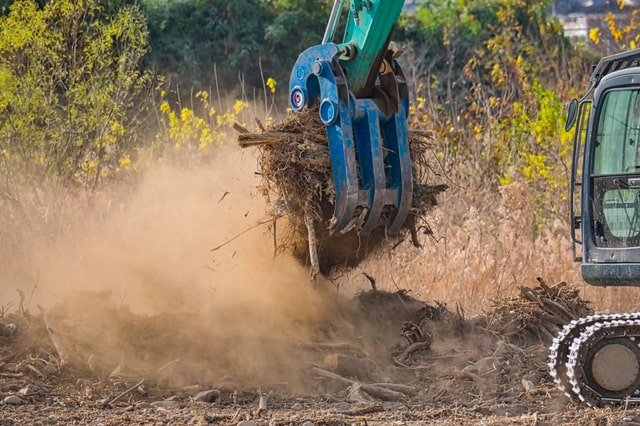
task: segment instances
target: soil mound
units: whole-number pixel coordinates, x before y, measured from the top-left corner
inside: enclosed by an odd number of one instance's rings
[[[466,319],[460,306],[454,312],[444,305],[417,300],[404,291],[391,292],[367,291],[349,300],[334,297],[336,309],[331,318],[319,324],[299,324],[299,337],[270,335],[245,330],[245,334],[228,334],[200,315],[180,313],[138,315],[121,305],[113,305],[108,294],[90,294],[35,315],[21,307],[0,317],[0,400],[4,401],[6,418],[21,422],[20,409],[35,406],[49,417],[46,407],[54,407],[58,421],[66,422],[78,418],[108,418],[110,422],[135,421],[137,412],[149,419],[175,414],[171,419],[181,424],[186,415],[201,419],[200,423],[238,424],[238,413],[257,422],[283,422],[295,415],[324,424],[351,424],[354,416],[369,416],[378,420],[420,424],[457,421],[461,424],[472,424],[484,418],[504,419],[505,424],[531,424],[533,412],[538,420],[552,417],[568,405],[547,375],[545,335],[565,313],[590,312],[573,288],[563,283],[548,287],[541,279],[539,288],[523,288],[519,297],[500,300],[490,313]],[[565,415],[562,422],[570,425],[572,417]],[[215,407],[214,415],[205,407]]]

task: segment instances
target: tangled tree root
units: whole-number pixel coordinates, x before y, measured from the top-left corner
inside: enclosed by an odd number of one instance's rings
[[[418,231],[430,232],[424,221],[426,212],[437,203],[436,195],[448,188],[442,184],[431,185],[427,176],[434,174],[426,159],[430,146],[427,133],[419,131],[409,131],[410,154],[413,166],[414,187],[413,200],[409,216],[399,236],[392,241],[386,235],[384,226],[379,226],[368,237],[360,237],[356,228],[339,237],[329,237],[329,222],[332,218],[335,201],[335,194],[325,125],[321,122],[317,109],[310,108],[302,113],[290,114],[285,120],[278,122],[258,133],[252,133],[239,129],[238,141],[241,147],[257,146],[259,150],[259,172],[262,177],[260,189],[269,204],[269,214],[274,218],[273,225],[277,253],[288,252],[304,262],[311,262],[313,274],[319,272],[327,273],[336,266],[355,266],[374,250],[388,243],[392,246],[409,234],[414,245],[419,245]],[[285,212],[288,224],[276,232],[276,221]]]

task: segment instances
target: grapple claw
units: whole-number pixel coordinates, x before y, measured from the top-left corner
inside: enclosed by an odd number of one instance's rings
[[[392,235],[398,233],[409,212],[412,199],[412,179],[411,162],[407,137],[408,96],[405,79],[399,64],[391,55],[385,61],[385,74],[380,74],[378,91],[382,96],[359,99],[350,92],[344,72],[337,59],[340,53],[336,44],[328,43],[309,48],[300,55],[292,71],[289,88],[291,106],[295,111],[299,111],[318,102],[320,118],[326,126],[336,198],[333,217],[330,223],[330,235],[339,235],[349,231],[360,221],[359,234],[366,237],[386,217],[387,232]],[[356,220],[364,213],[364,220]]]

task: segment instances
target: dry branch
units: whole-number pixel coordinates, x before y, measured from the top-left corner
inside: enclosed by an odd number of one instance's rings
[[[406,400],[406,394],[400,391],[401,387],[397,387],[396,390],[388,388],[384,388],[378,385],[361,383],[344,377],[318,367],[313,367],[312,370],[317,374],[324,377],[341,382],[341,383],[350,385],[359,384],[362,391],[365,392],[371,396],[381,400],[392,401],[402,401]]]
[[[410,345],[401,353],[396,357],[396,361],[402,364],[404,364],[410,359],[412,354],[418,351],[426,351],[430,350],[431,345],[431,341],[424,341],[422,342],[417,342]]]
[[[369,406],[360,408],[361,407],[355,407],[350,410],[339,412],[342,414],[352,416],[362,416],[368,414],[376,413],[385,411],[384,406],[379,404],[374,404]]]
[[[238,133],[242,134],[246,134],[250,133],[249,130],[245,127],[236,122],[233,125],[233,129],[237,131]]]
[[[311,214],[308,212],[311,208],[308,202],[307,204],[307,208],[305,211],[305,220],[308,233],[308,238],[309,256],[311,264],[311,281],[315,281],[316,277],[320,272],[320,265],[317,248],[318,247],[318,243],[316,235],[315,226],[314,220]]]
[[[270,133],[259,133],[261,134],[250,133],[242,134],[238,135],[238,142],[241,147],[245,147],[263,145],[273,144],[278,143],[285,143],[290,142],[290,135],[286,133],[282,132],[272,132]]]
[[[144,383],[144,378],[137,383],[124,391],[112,399],[108,401],[105,405],[110,405],[116,402],[125,396],[132,392]]]
[[[44,323],[50,339],[57,352],[61,365],[67,364],[69,362],[69,358],[67,353],[60,339],[51,326],[51,323],[46,313],[42,307],[38,306],[41,312]]]
[[[264,412],[268,410],[268,402],[271,397],[272,397],[273,393],[273,391],[269,391],[268,393],[263,393],[260,389],[258,390],[259,396],[259,404],[258,408],[257,413],[258,416],[262,414]]]

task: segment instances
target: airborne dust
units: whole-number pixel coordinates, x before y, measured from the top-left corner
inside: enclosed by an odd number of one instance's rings
[[[296,348],[305,347],[321,338],[326,341],[334,334],[336,321],[346,309],[331,285],[319,282],[314,290],[304,267],[285,256],[274,257],[269,224],[258,224],[264,221],[264,200],[256,191],[255,161],[248,152],[224,153],[214,167],[188,168],[157,166],[134,185],[115,190],[111,188],[90,197],[76,197],[47,218],[50,236],[18,247],[12,259],[4,258],[5,273],[0,282],[0,303],[16,307],[20,303],[15,289],[24,291],[24,308],[36,313],[43,308],[49,326],[56,337],[63,360],[102,376],[113,374],[152,378],[173,385],[187,385],[204,382],[235,381],[253,385],[284,381],[294,388],[305,359]]]
[[[454,418],[469,420],[469,424],[499,418],[497,424],[531,424],[563,412],[567,402],[549,381],[546,362],[547,348],[537,331],[543,311],[533,309],[532,304],[512,299],[488,316],[469,318],[459,304],[455,312],[439,304],[429,305],[401,292],[365,292],[351,299],[356,286],[346,289],[322,280],[311,286],[307,269],[284,255],[273,257],[273,236],[265,219],[264,199],[257,191],[256,163],[250,151],[223,153],[214,166],[182,168],[159,164],[149,173],[118,187],[110,186],[89,195],[44,190],[22,192],[21,204],[0,203],[0,320],[20,318],[15,336],[6,338],[11,362],[5,364],[4,390],[36,386],[44,371],[47,386],[44,395],[70,395],[66,400],[80,401],[81,407],[91,407],[144,379],[145,395],[130,394],[116,405],[177,395],[189,402],[201,388],[220,390],[213,411],[255,406],[258,392],[274,391],[274,406],[292,406],[291,396],[324,395],[308,416],[322,424],[324,414],[315,408],[337,403],[326,412],[362,407],[389,407],[380,417],[400,422],[451,424]],[[423,334],[411,344],[401,335],[407,322]],[[35,391],[30,400],[48,406],[50,402]],[[122,411],[97,409],[98,416],[115,416]],[[342,376],[339,380],[319,373],[318,367]],[[147,418],[158,413],[135,409],[134,414]],[[406,265],[397,272],[406,276],[417,273]],[[381,270],[373,275],[381,280],[394,276]],[[573,412],[561,422],[568,424],[581,413]],[[65,408],[75,418],[81,415],[73,405]],[[351,272],[347,281],[367,281]],[[369,260],[385,268],[384,257]],[[523,393],[523,380],[535,390]],[[433,267],[435,257],[422,255],[426,261]],[[16,408],[15,419],[25,416]]]

